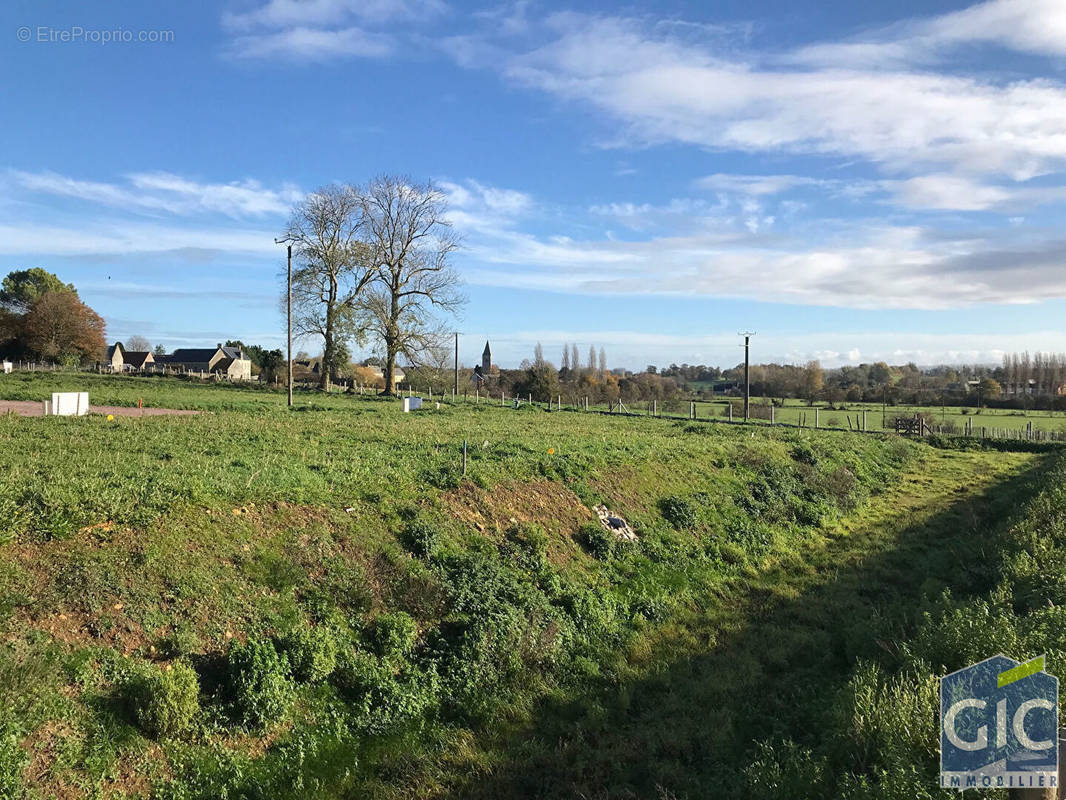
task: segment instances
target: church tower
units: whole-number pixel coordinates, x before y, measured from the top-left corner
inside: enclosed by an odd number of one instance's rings
[[[488,340],[486,343],[482,356],[482,372],[485,376],[487,378],[490,372],[492,361],[491,350]]]

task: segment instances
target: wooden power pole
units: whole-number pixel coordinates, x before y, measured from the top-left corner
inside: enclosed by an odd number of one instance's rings
[[[293,407],[293,373],[292,350],[292,246],[291,239],[275,239],[275,244],[287,243],[287,384],[288,398],[287,403],[289,407]]]
[[[744,332],[738,335],[744,336],[744,348],[745,352],[744,371],[745,394],[744,395],[744,421],[749,422],[750,396],[750,366],[749,353],[750,337],[756,334],[753,332]]]

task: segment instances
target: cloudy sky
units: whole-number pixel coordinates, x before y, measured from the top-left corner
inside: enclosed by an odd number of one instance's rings
[[[489,337],[499,363],[515,366],[541,340],[549,358],[566,342],[605,347],[612,367],[680,362],[734,365],[740,357],[736,332],[753,329],[757,360],[996,362],[1004,350],[1066,350],[1066,3],[1061,0],[900,0],[870,4],[847,0],[682,0],[619,4],[421,0],[231,0],[217,4],[8,0],[0,11],[0,87],[0,271],[40,265],[77,284],[83,298],[106,318],[112,340],[138,333],[169,347],[214,343],[228,337],[280,346],[284,327],[278,304],[282,249],[273,244],[294,201],[320,185],[392,172],[435,181],[449,196],[453,223],[466,244],[457,259],[470,301],[456,327],[464,333],[463,359],[471,362]]]

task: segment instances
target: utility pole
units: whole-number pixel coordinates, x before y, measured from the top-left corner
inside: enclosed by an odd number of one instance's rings
[[[287,377],[288,399],[287,403],[289,407],[293,407],[293,373],[292,350],[292,246],[291,239],[275,239],[276,244],[287,243]]]
[[[750,368],[749,351],[750,337],[756,333],[747,331],[737,334],[744,337],[744,348],[745,352],[744,373],[745,392],[744,399],[744,421],[749,422],[750,394]]]
[[[453,398],[458,395],[459,375],[459,332],[455,332],[455,350],[454,373],[454,381]]]

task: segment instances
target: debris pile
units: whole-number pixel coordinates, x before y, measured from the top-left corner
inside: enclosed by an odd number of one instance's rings
[[[606,529],[614,534],[617,539],[624,541],[635,541],[638,539],[637,535],[623,518],[611,513],[605,505],[598,505],[593,508],[600,522]]]

